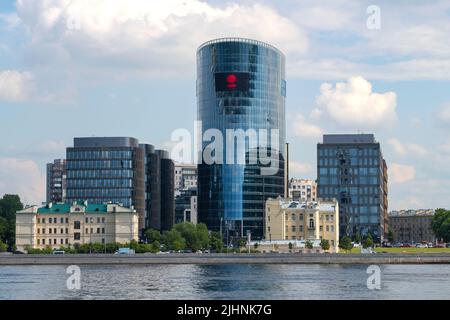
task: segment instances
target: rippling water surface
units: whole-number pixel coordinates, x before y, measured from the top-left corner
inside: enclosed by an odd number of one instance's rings
[[[381,265],[381,290],[371,290],[367,289],[367,266],[360,265],[271,265],[115,265],[81,266],[81,290],[67,290],[66,281],[69,276],[66,272],[66,266],[0,266],[0,299],[187,299],[450,299],[450,265]]]

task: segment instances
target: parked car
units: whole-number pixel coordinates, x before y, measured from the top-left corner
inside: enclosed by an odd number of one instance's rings
[[[447,243],[446,246],[446,248],[450,248],[450,243]]]
[[[418,243],[414,246],[417,248],[427,248],[429,247],[425,244]]]
[[[445,248],[446,247],[445,244],[438,244],[434,247],[439,248]]]
[[[135,251],[133,249],[127,248],[120,248],[114,253],[117,254],[135,254]]]
[[[52,253],[52,254],[57,255],[65,254],[65,251],[61,250],[54,250]]]

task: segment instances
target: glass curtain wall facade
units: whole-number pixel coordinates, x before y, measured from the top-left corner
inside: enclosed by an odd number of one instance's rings
[[[46,198],[46,203],[55,202],[65,202],[66,198],[66,182],[67,176],[66,163],[66,159],[57,159],[52,163],[47,163],[47,175]]]
[[[145,228],[144,160],[143,152],[139,147],[138,140],[133,138],[111,137],[103,137],[101,138],[74,138],[74,147],[67,148],[67,202],[86,201],[90,203],[99,204],[110,202],[119,203],[126,207],[134,207],[139,214],[139,229]]]
[[[219,129],[224,137],[223,146],[224,163],[207,164],[203,160],[198,166],[198,209],[199,221],[207,224],[208,228],[232,237],[242,237],[250,230],[253,239],[263,238],[264,206],[266,198],[284,195],[285,100],[286,94],[285,69],[285,57],[279,50],[270,45],[255,40],[235,38],[225,38],[210,41],[200,46],[197,52],[197,96],[198,108],[197,119],[202,122],[201,129],[203,133],[209,129]],[[225,138],[227,129],[242,129],[245,133],[249,129],[254,129],[258,135],[265,128],[269,148],[275,155],[277,171],[274,175],[261,175],[262,163],[250,164],[247,160],[244,164],[226,163],[227,142]],[[251,148],[248,140],[243,148],[239,148],[237,144],[233,148],[236,155],[248,160]],[[270,142],[271,129],[278,129],[278,146],[272,146]],[[210,142],[202,142],[203,151]]]
[[[379,144],[371,134],[361,134],[357,135],[325,135],[323,142],[318,144],[317,153],[318,198],[326,199],[336,198],[339,203],[340,215],[340,230],[341,236],[346,235],[352,237],[358,234],[364,236],[370,233],[375,240],[382,241],[388,230],[387,221],[388,204],[387,197],[388,192],[387,185],[387,167]]]

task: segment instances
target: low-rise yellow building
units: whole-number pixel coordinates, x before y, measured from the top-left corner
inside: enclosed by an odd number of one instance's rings
[[[133,240],[138,240],[138,214],[136,210],[124,207],[120,205],[111,203],[105,204],[89,204],[86,202],[77,202],[72,204],[58,203],[50,203],[43,207],[33,206],[28,207],[16,213],[16,241],[17,249],[24,252],[27,247],[42,249],[48,246],[55,248],[71,246],[89,243],[127,243]]]
[[[269,199],[266,201],[265,220],[265,241],[284,241],[309,240],[314,243],[318,243],[323,239],[328,240],[331,252],[338,252],[339,238],[339,206],[337,200],[320,200],[316,202],[305,202],[293,201],[289,199],[278,198],[276,199]]]

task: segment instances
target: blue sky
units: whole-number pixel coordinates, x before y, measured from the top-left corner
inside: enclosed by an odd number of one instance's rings
[[[323,133],[374,133],[381,144],[389,169],[390,209],[450,207],[450,93],[448,89],[450,80],[450,4],[446,1],[378,1],[380,12],[380,29],[368,29],[366,9],[372,1],[228,1],[191,1],[59,0],[30,0],[0,1],[0,152],[0,193],[19,193],[26,203],[38,203],[45,200],[45,163],[65,156],[65,147],[70,146],[74,136],[132,136],[162,148],[170,148],[170,135],[177,127],[192,130],[196,114],[195,79],[195,51],[206,40],[226,36],[248,37],[274,44],[286,54],[287,94],[287,137],[291,145],[291,172],[295,177],[316,178],[316,145]]]

